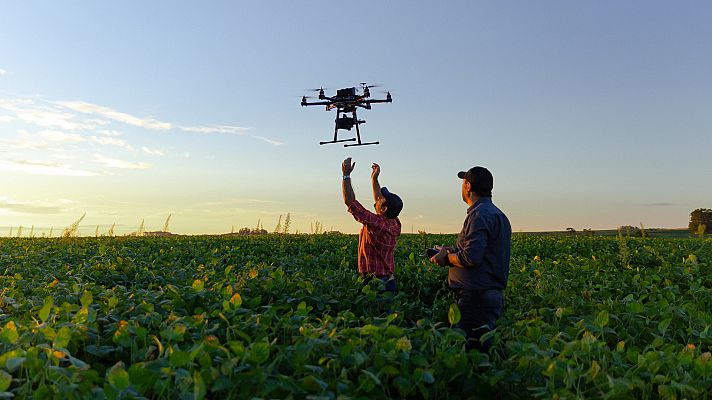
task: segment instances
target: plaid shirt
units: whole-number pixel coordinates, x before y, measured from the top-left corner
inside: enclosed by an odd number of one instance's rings
[[[359,202],[354,200],[349,206],[348,210],[358,222],[364,224],[359,234],[358,257],[358,269],[361,274],[373,274],[379,277],[386,277],[394,274],[394,250],[397,239],[401,232],[401,223],[397,218],[391,219],[384,216],[375,214],[365,209]]]

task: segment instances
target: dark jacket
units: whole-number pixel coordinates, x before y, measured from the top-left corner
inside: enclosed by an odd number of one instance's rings
[[[494,205],[490,197],[481,197],[467,211],[467,216],[457,241],[457,255],[460,262],[465,268],[450,267],[448,276],[449,286],[454,289],[478,290],[495,289],[504,290],[507,284],[509,269],[511,233],[510,223],[505,214]]]

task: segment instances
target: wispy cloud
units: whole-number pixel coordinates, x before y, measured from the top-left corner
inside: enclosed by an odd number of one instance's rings
[[[163,156],[165,152],[159,149],[152,149],[145,146],[142,147],[143,152],[149,155],[154,156]]]
[[[42,161],[24,160],[15,161],[11,160],[0,160],[0,171],[13,172],[20,172],[37,175],[65,176],[80,177],[97,176],[97,173],[80,169],[76,169],[70,166],[49,162]]]
[[[90,137],[92,142],[103,145],[110,145],[125,148],[129,150],[133,150],[133,147],[125,140],[110,136],[94,136],[94,135]]]
[[[14,117],[27,123],[44,128],[59,129],[67,131],[73,131],[81,129],[89,129],[94,126],[88,123],[83,123],[77,120],[74,114],[35,104],[31,99],[0,99],[0,109],[7,111]]]
[[[52,142],[61,142],[65,143],[70,142],[83,142],[87,139],[76,133],[67,133],[55,130],[45,130],[40,132],[36,135],[39,139]]]
[[[14,120],[15,118],[11,116],[7,115],[0,115],[0,122],[10,122]]]
[[[3,69],[0,69],[0,76],[3,76],[7,74],[7,71]]]
[[[102,166],[110,168],[123,169],[136,169],[141,170],[150,168],[151,164],[146,163],[142,162],[134,162],[117,159],[103,156],[99,154],[95,154],[93,162]]]
[[[237,126],[220,125],[218,126],[180,126],[179,129],[187,132],[191,132],[205,134],[217,133],[230,134],[234,134],[243,135],[250,129],[246,128]]]
[[[18,201],[0,195],[0,210],[4,210],[11,213],[18,214],[43,214],[41,215],[62,213],[64,209],[62,202],[58,204],[46,201]]]
[[[266,142],[274,146],[278,146],[283,145],[286,143],[277,140],[266,138],[267,137],[257,136],[256,135],[252,137],[254,137],[258,139]]]
[[[81,113],[98,115],[120,122],[131,125],[148,129],[159,130],[166,130],[170,129],[172,125],[168,122],[164,122],[151,118],[143,118],[134,116],[130,114],[118,111],[113,109],[82,101],[60,101],[54,103],[56,104]]]

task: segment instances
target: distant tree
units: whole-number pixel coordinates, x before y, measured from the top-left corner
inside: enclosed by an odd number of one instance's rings
[[[576,233],[576,230],[574,228],[570,227],[568,227],[567,229],[566,227],[566,232],[574,234]]]
[[[251,229],[247,227],[242,227],[238,232],[238,234],[243,235],[248,235],[252,233]]]
[[[690,213],[690,221],[688,227],[691,233],[697,233],[700,225],[705,225],[704,233],[712,233],[712,209],[706,209],[700,208],[695,210]]]
[[[641,237],[643,236],[643,232],[640,228],[633,226],[628,226],[619,226],[618,231],[619,235],[626,236],[634,236]]]

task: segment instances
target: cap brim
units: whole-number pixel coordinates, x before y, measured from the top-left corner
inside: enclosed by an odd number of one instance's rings
[[[465,179],[466,172],[462,171],[460,171],[459,173],[458,171],[457,177],[461,179]]]

